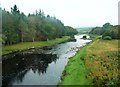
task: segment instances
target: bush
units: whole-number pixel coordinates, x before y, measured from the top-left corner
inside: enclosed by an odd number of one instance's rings
[[[113,39],[109,36],[106,36],[102,38],[105,40],[109,40]]]

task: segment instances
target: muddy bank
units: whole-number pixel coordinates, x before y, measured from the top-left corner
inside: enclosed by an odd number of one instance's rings
[[[56,45],[68,42],[72,41],[74,41],[72,40],[76,38],[69,38],[68,40],[61,42],[60,43],[49,46],[38,47],[34,47],[28,48],[24,50],[20,50],[12,52],[11,53],[2,55],[2,60],[4,60],[14,57],[12,56],[21,55],[26,55],[29,54],[27,55],[32,54],[44,54],[42,53],[46,54],[46,51],[44,50],[51,50],[53,46],[54,47]],[[31,42],[31,44],[32,44],[32,43]]]
[[[30,55],[34,55],[39,54],[37,55],[42,54],[46,54],[46,51],[44,50],[48,50],[52,49],[53,46],[44,46],[46,47],[36,48],[31,48],[24,50],[11,53],[10,54],[2,55],[2,61],[5,60],[13,58],[16,56],[23,55],[23,56]]]

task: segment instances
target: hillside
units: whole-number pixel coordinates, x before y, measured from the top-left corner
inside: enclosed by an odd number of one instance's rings
[[[79,28],[74,28],[81,34],[87,33],[91,31],[93,27],[81,27]]]

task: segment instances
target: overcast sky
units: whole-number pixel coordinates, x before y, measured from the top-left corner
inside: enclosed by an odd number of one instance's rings
[[[46,14],[48,14],[52,16],[57,16],[55,17],[59,19],[66,25],[68,25],[74,27],[84,27],[97,26],[101,26],[105,23],[108,22],[114,25],[117,25],[118,23],[118,1],[120,1],[120,0],[2,0],[1,3],[1,7],[7,9],[5,10],[10,11],[10,8],[14,6],[15,3],[18,6],[19,10],[23,12],[27,15],[28,13],[32,13],[36,10],[42,9],[45,13]]]

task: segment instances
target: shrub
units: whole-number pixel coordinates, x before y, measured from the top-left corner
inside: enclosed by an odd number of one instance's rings
[[[113,39],[109,36],[104,36],[103,39],[106,40],[110,40]]]

